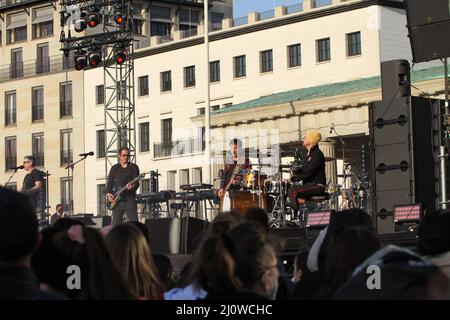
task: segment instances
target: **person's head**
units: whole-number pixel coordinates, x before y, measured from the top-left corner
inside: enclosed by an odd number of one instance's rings
[[[366,227],[359,226],[357,227],[341,228],[336,230],[331,237],[326,257],[325,277],[325,281],[324,285],[319,293],[319,298],[330,298],[333,293],[342,285],[346,282],[356,268],[381,247],[380,243],[377,238],[375,233]]]
[[[304,134],[303,141],[303,145],[305,148],[310,149],[318,145],[322,138],[321,134],[319,132],[313,131],[309,131]]]
[[[294,279],[296,283],[300,282],[302,278],[303,277],[310,272],[307,266],[307,260],[309,252],[309,250],[306,251],[300,251],[296,256],[294,262]]]
[[[56,207],[56,213],[58,213],[60,215],[64,214],[63,213],[63,205],[61,204],[57,204]]]
[[[131,156],[130,149],[127,147],[121,147],[119,150],[118,154],[119,158],[119,162],[122,163],[128,163]]]
[[[129,287],[135,295],[149,299],[158,299],[162,289],[156,268],[154,264],[153,260],[147,240],[141,230],[131,224],[122,224],[114,227],[106,236],[106,242],[110,250],[114,262],[118,267],[120,272],[125,278]]]
[[[244,213],[244,219],[250,222],[253,222],[259,224],[267,233],[269,230],[269,217],[265,209],[261,208],[253,207],[253,208],[246,209],[248,210]]]
[[[354,227],[358,226],[362,226],[372,230],[372,221],[370,215],[362,209],[356,209],[351,209],[335,212],[330,216],[330,220],[325,237],[319,251],[318,259],[318,263],[319,269],[323,269],[325,266],[326,255],[328,248],[329,242],[335,231],[342,228]]]
[[[153,255],[153,257],[156,268],[158,271],[159,278],[163,285],[164,285],[164,289],[166,290],[170,289],[173,283],[174,278],[174,274],[172,264],[170,259],[165,255],[161,254],[156,254],[158,255]]]
[[[38,230],[38,223],[34,209],[28,198],[23,194],[17,192],[6,188],[0,187],[0,265],[14,265],[19,264],[29,266],[30,255],[37,247],[40,240],[40,236]]]
[[[229,143],[229,145],[231,152],[234,156],[238,156],[241,152],[242,148],[242,142],[240,139],[234,138]]]
[[[229,212],[222,212],[217,215],[209,226],[207,231],[208,233],[219,234],[225,233],[229,232],[232,228],[239,224],[242,220],[242,218],[241,214],[235,211],[231,211]]]
[[[35,166],[36,160],[34,156],[29,155],[24,157],[23,162],[24,169],[27,171],[31,171]]]
[[[238,225],[227,234],[210,234],[203,241],[201,246],[194,257],[191,278],[196,286],[198,286],[209,292],[232,292],[240,289],[244,289],[273,298],[277,290],[279,273],[277,267],[277,258],[273,248],[266,239],[264,234],[260,232],[254,224],[246,223]]]
[[[41,232],[42,237],[42,241],[36,251],[32,254],[31,263],[32,268],[39,280],[41,284],[45,285],[48,290],[62,294],[70,298],[76,298],[79,293],[77,290],[69,290],[67,286],[67,280],[68,276],[67,271],[68,267],[72,265],[76,265],[76,261],[63,253],[57,246],[54,240],[55,235],[61,232],[66,232],[53,227],[49,227]]]
[[[150,246],[150,233],[149,229],[144,223],[137,221],[130,221],[126,223],[128,223],[133,225],[137,227],[143,234],[149,246]]]
[[[421,254],[432,256],[438,255],[450,251],[450,211],[444,210],[427,213],[428,214],[424,215],[419,225],[418,232],[418,248]]]
[[[136,299],[137,297],[129,288],[122,274],[114,262],[102,236],[98,230],[75,224],[70,227],[67,231],[59,232],[53,236],[53,240],[58,250],[70,259],[72,259],[79,268],[81,275],[81,288],[76,298],[90,300],[121,300]]]

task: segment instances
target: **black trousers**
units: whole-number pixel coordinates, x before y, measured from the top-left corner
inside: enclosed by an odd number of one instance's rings
[[[325,193],[325,187],[323,186],[312,183],[301,185],[295,185],[290,188],[288,192],[291,204],[292,210],[293,208],[294,218],[297,218],[299,208],[297,199],[301,198],[305,198],[322,195]]]
[[[115,225],[122,224],[124,221],[124,214],[126,214],[128,219],[128,221],[138,221],[137,209],[137,205],[135,197],[127,197],[127,198],[120,201],[117,207],[113,210],[112,215],[112,224]]]

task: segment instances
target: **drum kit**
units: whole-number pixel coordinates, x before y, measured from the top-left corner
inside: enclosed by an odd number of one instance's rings
[[[265,209],[269,215],[271,228],[279,228],[297,225],[291,221],[292,214],[288,200],[288,193],[293,184],[290,180],[283,177],[283,173],[290,176],[296,164],[292,162],[289,164],[284,164],[277,166],[276,173],[272,175],[268,175],[261,170],[248,169],[242,170],[239,174],[239,184],[234,186],[227,191],[221,199],[219,208],[220,212],[235,210],[242,213],[252,207],[259,207]],[[306,208],[309,210],[331,210],[329,209],[342,210],[352,208],[366,208],[367,202],[367,196],[369,188],[367,184],[356,177],[351,172],[347,172],[343,185],[335,184],[329,184],[326,191],[329,195],[329,200],[325,200],[320,203],[315,203],[313,208]],[[345,182],[350,175],[357,181],[349,187],[345,189]],[[254,167],[262,168],[267,167],[275,167],[271,164],[258,164]],[[326,161],[336,161],[336,158],[326,158]]]

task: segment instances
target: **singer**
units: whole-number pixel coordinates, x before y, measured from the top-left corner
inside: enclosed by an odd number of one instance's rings
[[[43,172],[35,168],[36,159],[32,156],[25,156],[23,162],[23,167],[27,173],[23,181],[23,185],[22,192],[29,197],[30,201],[37,211],[37,212],[42,213],[43,205],[43,196],[42,192],[43,186],[44,176]]]

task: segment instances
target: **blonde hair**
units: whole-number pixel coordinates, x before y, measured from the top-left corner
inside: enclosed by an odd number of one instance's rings
[[[320,133],[315,131],[311,131],[306,133],[305,132],[305,136],[312,145],[316,146],[321,141],[322,137]]]
[[[114,227],[106,236],[106,241],[114,261],[126,280],[131,290],[138,296],[150,299],[155,299],[159,298],[159,291],[162,290],[162,285],[158,277],[158,275],[150,250],[149,246],[142,232],[135,226],[131,224],[123,224]]]

